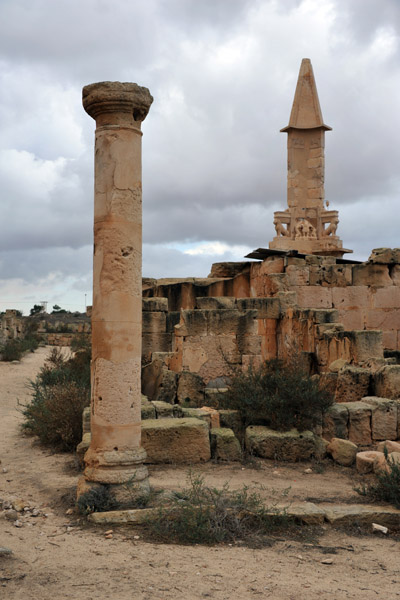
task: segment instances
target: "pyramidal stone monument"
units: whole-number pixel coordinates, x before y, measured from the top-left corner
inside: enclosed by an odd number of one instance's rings
[[[274,223],[276,235],[269,245],[269,249],[285,251],[295,250],[300,253],[334,256],[339,258],[352,251],[342,247],[342,242],[336,234],[338,223],[338,210],[327,210],[329,203],[325,204],[324,181],[324,163],[325,131],[332,130],[323,120],[313,71],[310,59],[304,58],[301,65],[293,104],[288,126],[280,130],[288,134],[287,147],[288,151],[287,198],[288,209],[274,213]]]

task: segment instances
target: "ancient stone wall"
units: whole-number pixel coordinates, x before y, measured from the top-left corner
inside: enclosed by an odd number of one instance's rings
[[[332,257],[306,256],[302,258],[288,256],[271,257],[259,263],[252,263],[250,277],[251,296],[258,297],[270,296],[275,297],[281,292],[295,292],[295,304],[300,308],[336,309],[338,313],[338,320],[343,326],[344,330],[382,330],[384,348],[392,350],[400,350],[400,250],[380,249],[373,252],[368,262],[359,264],[345,263]]]
[[[15,339],[19,338],[23,336],[24,327],[23,322],[23,318],[17,310],[7,309],[0,317],[0,345],[5,343],[11,339]]]

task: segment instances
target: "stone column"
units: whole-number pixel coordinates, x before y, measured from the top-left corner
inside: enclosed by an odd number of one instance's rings
[[[87,482],[117,485],[132,481],[143,489],[148,487],[147,468],[142,465],[146,453],[141,447],[141,384],[142,291],[141,274],[142,249],[141,124],[148,112],[153,99],[148,89],[133,83],[101,82],[83,87],[83,106],[87,113],[96,120],[95,151],[94,241],[92,335],[91,445],[85,456],[85,478]]]

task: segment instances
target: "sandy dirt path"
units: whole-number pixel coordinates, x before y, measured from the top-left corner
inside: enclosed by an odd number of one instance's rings
[[[28,380],[34,378],[50,349],[42,348],[15,364],[0,363],[0,499],[6,502],[19,499],[40,514],[33,516],[32,510],[20,518],[21,527],[16,527],[15,522],[0,518],[0,546],[10,548],[13,555],[0,557],[0,599],[61,600],[69,598],[131,600],[204,599],[227,600],[265,598],[288,600],[395,599],[400,597],[400,547],[396,537],[358,536],[327,527],[315,545],[312,540],[296,541],[281,539],[272,546],[260,549],[250,549],[235,545],[215,547],[160,545],[143,541],[140,529],[114,527],[113,539],[105,539],[105,528],[86,527],[75,514],[66,514],[78,476],[70,456],[52,453],[38,446],[32,438],[20,434],[21,413],[16,410],[18,401],[24,403],[29,397]],[[221,484],[228,479],[233,487],[255,483],[265,486],[267,498],[285,495],[289,501],[317,497],[325,499],[340,498],[347,502],[355,501],[350,469],[338,469],[328,466],[323,473],[303,474],[308,465],[277,465],[265,460],[259,469],[232,465],[224,467],[208,464],[199,469],[211,484]],[[185,482],[186,468],[150,468],[152,485],[172,489]],[[321,563],[328,558],[332,558],[332,564]]]

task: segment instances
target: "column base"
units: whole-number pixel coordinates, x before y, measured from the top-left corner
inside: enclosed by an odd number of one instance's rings
[[[79,480],[77,488],[77,499],[91,490],[107,487],[110,492],[120,507],[134,506],[138,498],[148,494],[150,490],[147,467],[143,463],[146,457],[146,452],[142,447],[135,450],[115,451],[100,451],[89,448],[85,455],[84,461],[86,465],[83,476]]]

